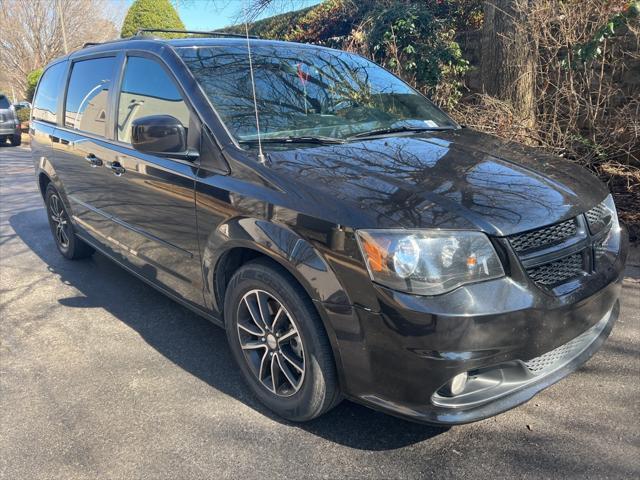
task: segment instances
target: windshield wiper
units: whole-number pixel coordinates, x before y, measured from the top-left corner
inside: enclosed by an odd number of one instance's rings
[[[353,135],[347,138],[359,138],[375,136],[387,134],[410,132],[435,131],[444,130],[449,130],[454,128],[452,127],[420,127],[401,126],[397,127],[389,127],[371,130],[358,133]]]
[[[279,144],[298,143],[325,144],[340,144],[345,143],[345,140],[333,137],[317,136],[284,136],[282,137],[267,137],[261,139],[261,143],[265,144],[268,143],[275,143]],[[258,144],[258,139],[250,139],[246,140],[239,140],[239,143],[254,145]]]

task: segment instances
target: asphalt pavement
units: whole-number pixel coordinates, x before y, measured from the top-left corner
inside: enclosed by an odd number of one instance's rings
[[[623,292],[621,317],[604,347],[581,369],[519,408],[479,423],[444,429],[409,423],[346,401],[323,417],[307,424],[293,424],[275,417],[258,404],[235,370],[223,331],[175,303],[99,255],[73,263],[62,258],[55,249],[33,173],[29,147],[0,147],[0,479],[64,478],[69,479],[120,478],[176,479],[225,478],[259,479],[308,478],[640,478],[640,267],[628,267]]]

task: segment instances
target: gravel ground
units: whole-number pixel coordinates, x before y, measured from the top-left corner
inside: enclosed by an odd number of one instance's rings
[[[92,259],[76,262],[65,261],[55,249],[33,175],[29,150],[0,146],[0,477],[6,479],[67,478],[144,478],[155,479],[220,478],[423,478],[431,476],[477,478],[640,478],[640,356],[640,267],[628,267],[624,288],[621,317],[605,346],[582,369],[538,395],[531,402],[497,417],[466,426],[443,429],[408,423],[346,401],[322,418],[303,425],[287,423],[267,413],[250,394],[233,365],[223,331],[161,295],[97,253]]]

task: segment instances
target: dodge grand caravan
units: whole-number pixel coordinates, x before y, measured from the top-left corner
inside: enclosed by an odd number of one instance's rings
[[[619,223],[611,195],[595,177],[572,163],[462,127],[397,77],[360,56],[317,46],[224,36],[163,40],[141,36],[87,47],[49,64],[37,88],[30,131],[36,175],[58,251],[68,259],[81,259],[99,251],[154,287],[225,329],[232,355],[250,389],[269,409],[292,421],[312,420],[346,398],[401,417],[426,423],[450,425],[479,420],[517,406],[578,368],[604,343],[616,320],[628,236]]]

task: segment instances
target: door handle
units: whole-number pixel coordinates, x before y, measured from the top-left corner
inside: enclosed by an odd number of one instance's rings
[[[123,175],[126,171],[124,167],[119,163],[119,162],[115,161],[113,162],[109,162],[109,168],[113,171],[114,175],[119,176]]]
[[[90,166],[95,168],[103,165],[103,161],[99,158],[97,157],[93,154],[88,154],[85,158],[86,161],[89,162]]]

